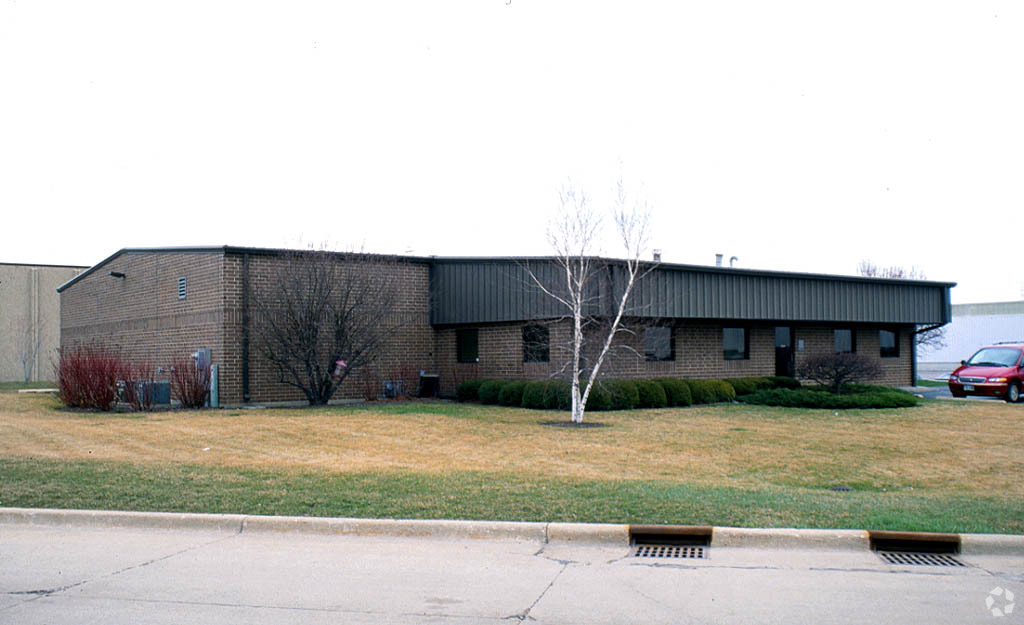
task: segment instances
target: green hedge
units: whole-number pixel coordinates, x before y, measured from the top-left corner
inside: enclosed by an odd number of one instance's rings
[[[536,409],[545,409],[545,395],[547,391],[548,381],[529,381],[523,390],[521,406],[525,408]]]
[[[725,378],[724,381],[730,384],[734,389],[737,396],[749,395],[759,390],[771,389],[776,387],[775,383],[769,377],[742,377],[738,378]]]
[[[550,410],[554,409],[561,410],[570,410],[572,405],[571,392],[571,383],[563,380],[549,380],[545,392],[544,407]]]
[[[734,401],[738,395],[747,397],[761,391],[747,393],[752,385],[769,391],[771,386],[796,384],[792,378],[765,378],[732,378],[724,380],[663,378],[644,380],[615,379],[598,381],[592,389],[586,407],[588,411],[627,410],[638,408],[686,407],[691,405]],[[533,409],[566,410],[571,409],[571,383],[564,380],[507,380],[480,379],[461,382],[457,388],[458,401],[479,401],[484,404],[498,404],[511,407],[520,406]]]
[[[478,389],[478,397],[480,402],[484,404],[498,404],[500,391],[507,382],[502,380],[485,380]]]
[[[773,388],[779,388],[796,389],[801,387],[800,382],[794,378],[785,376],[769,376],[767,379],[771,381],[773,385]]]
[[[604,381],[604,384],[611,396],[610,410],[631,410],[636,408],[639,404],[639,391],[635,382],[631,380],[614,379]],[[601,383],[602,382],[596,382],[595,387]]]
[[[465,381],[459,384],[456,391],[456,397],[459,402],[475,401],[479,400],[478,392],[480,387],[486,380],[481,379]]]
[[[678,406],[683,407],[692,405],[693,401],[689,385],[684,380],[673,378],[662,378],[654,380],[662,386],[665,392],[668,406]]]
[[[663,408],[668,406],[667,394],[663,386],[658,382],[654,380],[639,380],[635,383],[639,394],[638,408]]]
[[[693,404],[695,405],[712,403],[716,400],[710,384],[711,380],[691,379],[683,380],[688,386],[690,390]]]
[[[592,387],[586,403],[585,409],[591,411],[604,411],[612,409],[612,395],[606,384],[597,380]],[[585,391],[585,385],[581,384],[581,394]],[[571,400],[571,387],[570,389],[570,402]]]
[[[732,385],[723,380],[710,380],[710,385],[714,399],[714,402],[733,402],[736,398],[736,392]]]
[[[911,407],[917,405],[917,397],[907,392],[886,387],[877,387],[862,385],[849,385],[843,387],[843,394],[836,395],[819,387],[809,387],[798,389],[779,388],[759,391],[742,398],[743,402],[750,404],[789,407],[833,409],[873,409]]]
[[[505,383],[499,392],[498,397],[498,403],[503,406],[516,407],[520,407],[522,404],[523,393],[528,381],[523,380],[513,380]]]

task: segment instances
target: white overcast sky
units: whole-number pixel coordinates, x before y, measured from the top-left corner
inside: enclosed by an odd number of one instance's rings
[[[122,247],[205,245],[301,246],[326,242],[335,247],[439,255],[545,254],[544,224],[558,205],[558,189],[570,177],[602,205],[619,171],[630,189],[643,191],[654,208],[655,239],[665,261],[712,265],[716,252],[739,257],[739,267],[850,274],[863,258],[884,265],[918,266],[931,279],[957,282],[953,303],[1024,299],[1021,226],[1024,206],[1024,1],[697,2],[627,3],[479,0],[460,2],[189,2],[0,0],[0,261],[92,265]]]

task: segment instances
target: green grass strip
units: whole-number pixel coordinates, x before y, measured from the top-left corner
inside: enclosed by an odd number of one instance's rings
[[[373,518],[468,519],[524,521],[686,524],[751,527],[851,528],[949,532],[1024,533],[1024,507],[1023,502],[907,493],[847,492],[777,487],[752,490],[699,486],[670,481],[577,481],[555,478],[469,472],[434,475],[408,473],[354,474],[257,470],[189,465],[136,465],[91,461],[64,461],[0,457],[0,507],[25,507]]]

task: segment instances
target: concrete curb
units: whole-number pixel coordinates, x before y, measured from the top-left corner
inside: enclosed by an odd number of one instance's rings
[[[868,532],[863,530],[833,530],[811,529],[714,527],[711,544],[712,547],[752,547],[766,549],[783,549],[849,551],[865,551],[870,548]]]
[[[231,514],[208,514],[14,508],[0,508],[0,525],[17,525],[101,529],[144,529],[217,531],[229,533],[290,533],[312,535],[376,536],[514,540],[558,544],[629,546],[631,526],[622,524],[555,523],[487,521],[366,519],[266,516]],[[805,550],[866,551],[870,549],[868,532],[863,530],[844,530],[713,527],[710,547]],[[960,534],[962,555],[1024,555],[1024,535]]]
[[[34,509],[14,508],[0,508],[0,524],[73,527],[78,528],[168,529],[192,529],[197,530],[239,532],[247,515],[227,514],[204,514],[86,510]]]

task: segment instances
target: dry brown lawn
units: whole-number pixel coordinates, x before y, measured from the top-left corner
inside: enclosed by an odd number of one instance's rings
[[[142,464],[188,463],[220,466],[322,470],[335,473],[405,471],[428,473],[480,471],[588,479],[667,479],[725,486],[750,487],[768,484],[815,487],[846,483],[860,489],[929,491],[1017,499],[1024,496],[1024,405],[977,401],[930,402],[916,408],[870,411],[803,410],[730,405],[589,414],[586,418],[609,427],[575,430],[542,426],[539,421],[566,418],[566,414],[437,402],[306,409],[191,411],[109,414],[73,412],[61,409],[53,397],[0,393],[0,456],[55,459],[97,459]]]

